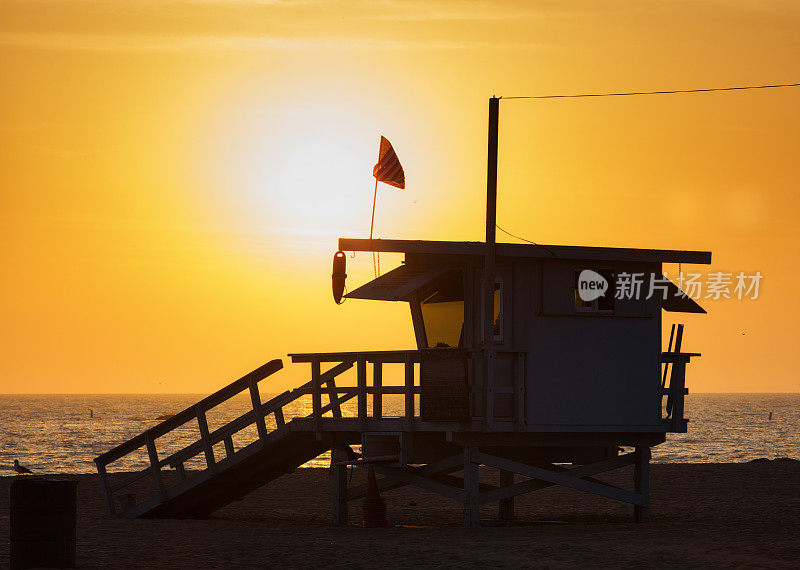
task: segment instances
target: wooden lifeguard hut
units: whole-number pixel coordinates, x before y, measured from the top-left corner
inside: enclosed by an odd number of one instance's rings
[[[334,523],[348,522],[348,502],[365,496],[366,486],[347,487],[347,464],[372,464],[382,491],[412,484],[463,503],[465,526],[480,526],[479,505],[499,501],[501,518],[513,517],[513,497],[557,484],[632,504],[637,521],[649,518],[649,449],[665,441],[666,433],[686,431],[688,419],[684,418],[685,366],[696,353],[680,352],[682,327],[664,352],[661,311],[706,312],[661,273],[663,263],[709,264],[711,252],[495,243],[494,224],[498,100],[490,100],[489,163],[486,242],[469,242],[339,239],[337,259],[346,251],[403,253],[405,258],[400,266],[348,293],[347,298],[408,302],[417,346],[400,350],[289,354],[293,363],[310,364],[310,382],[263,402],[258,384],[282,368],[281,360],[271,361],[201,401],[95,459],[110,513],[131,517],[202,517],[329,450],[334,471],[332,490]],[[249,392],[252,409],[222,427],[210,430],[206,413],[242,391]],[[150,465],[121,479],[110,477],[108,471],[116,460],[145,449]],[[197,422],[200,439],[179,450],[167,450],[161,439],[182,426]],[[596,480],[593,475],[634,464],[633,490],[625,490]],[[154,493],[136,502],[127,490],[143,478],[152,478]],[[479,481],[479,465],[499,469],[501,485]],[[310,398],[310,413],[290,417],[291,404],[302,398]],[[402,413],[390,416],[382,398],[402,396]],[[355,366],[356,385],[337,384],[337,378]],[[388,365],[403,367],[399,383],[383,370]],[[196,456],[203,458],[203,469],[191,471],[184,466]],[[168,466],[177,470],[177,480],[162,474]],[[353,399],[358,403],[350,414],[344,403]],[[242,439],[253,425],[257,438]],[[125,500],[121,507],[114,498],[121,493]],[[352,451],[355,445],[362,445],[360,457]],[[516,483],[515,473],[526,479]]]

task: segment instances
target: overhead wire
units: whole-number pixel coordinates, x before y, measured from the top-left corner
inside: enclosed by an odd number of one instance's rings
[[[495,224],[497,229],[506,234],[510,236],[541,248],[547,251],[552,257],[556,257],[554,253],[550,249],[545,246],[512,233],[504,229],[497,224]]]
[[[701,93],[746,90],[800,87],[800,83],[783,83],[781,84],[769,84],[706,88],[645,91],[619,92],[590,93],[568,94],[559,94],[528,96],[515,96],[499,97],[499,99],[510,100],[536,99],[579,98],[602,97],[631,96],[673,94]],[[542,248],[549,252],[555,258],[555,254],[545,246],[512,233],[495,224],[500,231],[510,236]]]
[[[571,94],[559,94],[528,96],[514,96],[500,97],[500,99],[508,100],[521,99],[542,99],[604,97],[621,96],[651,95],[670,94],[695,93],[762,89],[800,87],[800,83],[785,83],[783,84],[769,84],[723,87],[686,89],[622,92],[587,93]]]

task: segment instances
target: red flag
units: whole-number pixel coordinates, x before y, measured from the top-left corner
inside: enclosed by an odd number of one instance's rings
[[[404,172],[399,160],[391,144],[385,137],[381,136],[378,162],[373,169],[373,176],[379,181],[401,189],[405,188],[405,181]]]

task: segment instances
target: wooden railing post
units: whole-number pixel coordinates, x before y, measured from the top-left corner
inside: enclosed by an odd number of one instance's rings
[[[146,436],[146,445],[150,462],[150,466],[162,501],[166,499],[166,489],[160,467],[157,452],[153,438],[148,433]]]
[[[382,419],[382,364],[379,360],[373,363],[373,386],[375,390],[373,394],[373,417],[376,419]]]
[[[280,430],[284,429],[285,425],[285,421],[282,408],[275,409],[274,415],[276,423],[276,429]]]
[[[314,428],[318,435],[321,433],[321,371],[319,358],[315,358],[311,363],[312,369],[312,412],[314,420]]]
[[[347,455],[339,448],[334,447],[331,451],[331,466],[332,474],[333,524],[340,525],[348,525],[347,479],[347,466],[345,463],[348,459]]]
[[[649,446],[638,445],[635,449],[634,478],[634,493],[640,496],[643,501],[643,505],[634,505],[634,517],[636,522],[645,522],[649,520],[649,464],[651,453]]]
[[[230,436],[225,437],[223,441],[224,441],[224,445],[226,453],[226,457],[230,457],[234,455],[235,451],[234,446],[232,439],[232,436],[228,435]]]
[[[258,380],[252,379],[249,384],[249,389],[254,415],[259,437],[262,441],[266,439],[268,435],[258,385]]]
[[[364,356],[360,355],[357,358],[357,386],[358,394],[357,399],[358,413],[358,417],[364,428],[366,425],[367,413],[366,370],[366,360]]]
[[[404,361],[405,373],[405,416],[408,430],[412,432],[414,425],[414,416],[415,412],[414,405],[414,362],[411,353],[406,353]]]
[[[106,469],[106,464],[99,462],[95,464],[100,475],[105,500],[108,511],[111,516],[115,516],[116,512],[113,500],[113,494]]]
[[[205,410],[199,405],[195,407],[195,412],[197,419],[207,465],[208,468],[213,470],[215,466],[215,461],[213,447],[211,443],[208,425]]]
[[[688,358],[678,354],[672,366],[672,371],[670,381],[670,396],[667,403],[667,414],[671,413],[673,429],[677,430],[681,428],[684,420],[684,403],[685,381],[685,369]]]

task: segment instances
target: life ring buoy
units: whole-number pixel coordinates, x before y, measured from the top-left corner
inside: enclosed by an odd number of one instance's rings
[[[345,286],[346,272],[346,256],[344,252],[340,250],[335,253],[333,258],[332,279],[332,290],[334,299],[337,304],[341,304]]]

